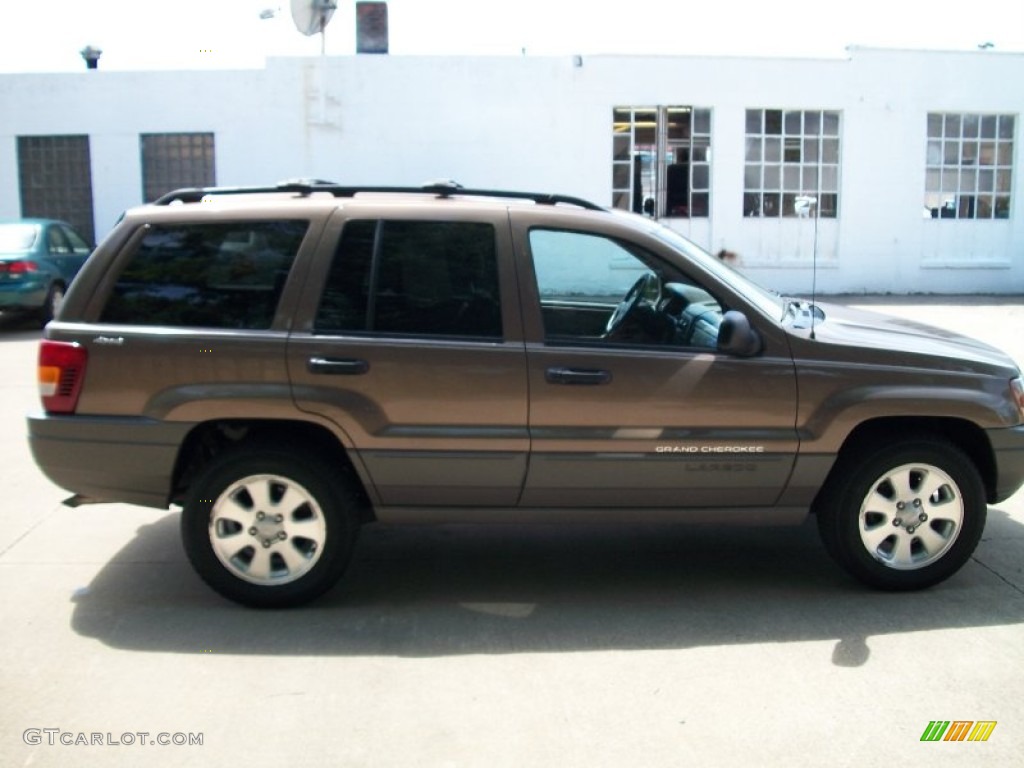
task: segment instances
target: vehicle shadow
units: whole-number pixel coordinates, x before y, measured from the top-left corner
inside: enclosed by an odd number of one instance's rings
[[[660,526],[458,526],[364,529],[348,574],[328,595],[310,606],[284,611],[248,610],[221,599],[194,576],[178,542],[178,515],[171,514],[144,528],[74,598],[72,629],[113,647],[158,652],[290,655],[388,655],[413,657],[579,651],[673,649],[735,644],[834,641],[831,662],[840,666],[861,666],[869,660],[872,636],[906,632],[1014,624],[1024,622],[1024,595],[1018,565],[1024,555],[1024,527],[999,510],[991,509],[987,533],[973,561],[949,581],[930,590],[906,595],[869,591],[846,577],[823,552],[813,521],[794,529],[721,529]],[[1016,582],[1000,574],[1000,563],[1016,571]]]
[[[42,338],[42,329],[38,320],[31,317],[20,315],[8,315],[0,312],[0,342],[7,341],[17,341]]]

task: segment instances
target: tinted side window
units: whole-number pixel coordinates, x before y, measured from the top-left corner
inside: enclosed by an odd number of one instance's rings
[[[196,224],[156,226],[145,236],[117,281],[101,316],[100,322],[152,325],[246,329],[265,329],[270,327],[285,280],[308,225],[305,221],[275,221]]]
[[[345,226],[318,311],[315,330],[322,332],[353,332],[364,331],[406,335],[500,338],[502,334],[494,227],[485,223],[406,221],[354,221]]]

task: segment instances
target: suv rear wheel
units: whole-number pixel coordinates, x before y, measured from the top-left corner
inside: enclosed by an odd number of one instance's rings
[[[847,454],[836,467],[816,511],[820,533],[828,551],[849,573],[870,586],[891,590],[910,590],[931,586],[948,578],[968,560],[979,542],[987,512],[984,489],[977,469],[962,451],[942,439],[904,440],[882,448],[862,462]]]
[[[181,519],[184,548],[195,570],[207,584],[225,597],[252,607],[283,607],[303,604],[326,592],[342,574],[350,558],[357,522],[357,497],[346,484],[343,473],[314,456],[290,454],[276,448],[259,446],[235,450],[214,460],[193,485]]]

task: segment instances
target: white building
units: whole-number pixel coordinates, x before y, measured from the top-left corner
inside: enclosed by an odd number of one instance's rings
[[[353,56],[312,59],[271,59],[263,70],[0,75],[0,216],[49,215],[69,218],[102,238],[123,210],[176,186],[266,184],[296,176],[370,185],[415,185],[440,178],[453,178],[468,187],[562,192],[604,204],[643,208],[712,251],[734,251],[742,268],[766,286],[790,292],[808,292],[816,253],[820,292],[1024,292],[1024,196],[1020,187],[1021,114],[1024,102],[1024,55],[983,51],[963,53],[852,49],[845,60],[689,57],[429,57]]]

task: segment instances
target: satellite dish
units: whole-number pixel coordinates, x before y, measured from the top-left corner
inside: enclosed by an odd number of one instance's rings
[[[323,34],[327,24],[333,15],[337,7],[337,0],[291,0],[291,14],[294,22],[299,32],[307,36],[318,34]]]

